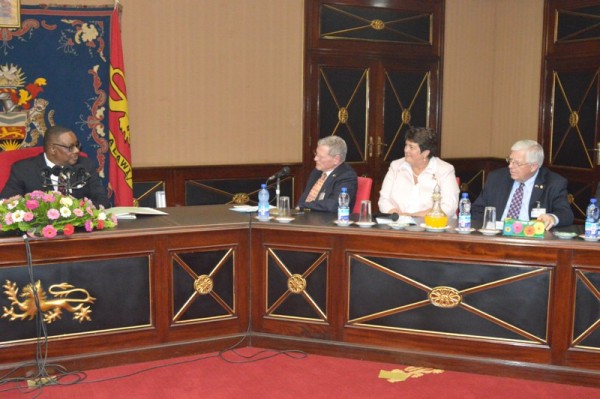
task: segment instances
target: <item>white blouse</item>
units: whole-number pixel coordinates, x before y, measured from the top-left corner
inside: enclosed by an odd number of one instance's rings
[[[432,157],[427,166],[418,177],[415,183],[411,166],[402,158],[392,162],[383,182],[378,203],[380,211],[386,213],[395,208],[402,213],[414,213],[426,210],[433,206],[432,194],[437,181],[439,185],[442,198],[441,203],[442,210],[450,217],[454,217],[457,211],[460,191],[453,166],[437,157]]]

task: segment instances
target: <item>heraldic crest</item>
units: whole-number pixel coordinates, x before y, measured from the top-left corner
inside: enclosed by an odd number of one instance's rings
[[[39,298],[39,309],[44,316],[45,323],[51,323],[61,318],[63,310],[73,313],[73,319],[80,322],[85,321],[91,321],[90,314],[92,311],[89,306],[84,306],[84,304],[93,304],[96,298],[92,297],[87,290],[79,288],[74,288],[70,283],[63,283],[51,285],[48,291],[54,297],[49,299],[47,294],[43,289],[39,280],[35,284],[35,291],[32,284],[26,285],[20,295],[16,283],[7,280],[3,286],[4,292],[11,303],[10,307],[3,306],[4,311],[2,318],[8,317],[11,321],[28,319],[31,320],[37,315],[38,311],[34,295],[36,290]],[[25,299],[21,302],[19,298]]]

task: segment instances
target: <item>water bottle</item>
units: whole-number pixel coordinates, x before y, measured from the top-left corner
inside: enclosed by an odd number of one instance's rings
[[[464,192],[466,193],[462,193],[462,197],[459,202],[458,229],[471,229],[471,203],[468,196],[468,193]]]
[[[258,200],[259,198],[258,207],[258,220],[269,220],[270,214],[269,196],[269,192],[266,187],[266,184],[261,184],[261,188],[258,194]]]
[[[598,238],[598,229],[599,211],[596,197],[591,199],[586,211],[585,228],[585,238]]]
[[[350,219],[350,210],[349,206],[350,202],[350,197],[347,191],[347,187],[342,187],[338,199],[338,221],[344,223],[348,223]]]

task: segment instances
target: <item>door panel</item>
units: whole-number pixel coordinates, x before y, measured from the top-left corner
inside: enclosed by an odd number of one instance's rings
[[[319,138],[331,135],[337,135],[346,141],[348,147],[347,162],[366,162],[366,146],[367,128],[369,117],[368,87],[369,83],[369,67],[350,68],[319,66],[319,107],[318,112]]]
[[[546,152],[546,165],[568,179],[569,183],[568,189],[576,220],[580,222],[584,219],[585,210],[590,198],[594,196],[600,177],[600,135],[599,131],[600,121],[600,29],[598,23],[600,16],[600,0],[546,0],[545,27],[545,50],[540,139]]]

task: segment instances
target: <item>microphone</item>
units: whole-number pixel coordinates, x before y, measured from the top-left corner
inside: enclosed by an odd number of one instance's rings
[[[280,178],[288,175],[290,172],[291,171],[289,167],[285,166],[279,171],[273,175],[268,178],[267,181],[273,180],[277,178]]]
[[[43,180],[49,179],[52,173],[52,170],[48,167],[44,167],[41,171],[41,176],[45,179]]]
[[[69,167],[65,167],[65,173],[67,177],[67,181],[70,188],[74,188],[79,189],[83,187],[91,177],[91,174],[82,166],[78,166],[74,168]]]
[[[399,214],[397,213],[390,213],[392,214],[386,213],[380,213],[373,216],[377,217],[386,218],[390,218],[393,222],[397,221],[399,218]]]

